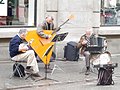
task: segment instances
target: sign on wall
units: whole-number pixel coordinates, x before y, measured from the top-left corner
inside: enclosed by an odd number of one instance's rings
[[[0,0],[0,16],[7,16],[7,7],[8,3],[7,5],[8,1],[9,0]]]

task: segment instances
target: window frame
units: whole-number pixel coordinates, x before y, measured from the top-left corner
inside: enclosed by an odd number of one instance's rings
[[[34,25],[31,26],[27,25],[0,25],[0,28],[33,28],[37,26],[37,0],[34,0]]]

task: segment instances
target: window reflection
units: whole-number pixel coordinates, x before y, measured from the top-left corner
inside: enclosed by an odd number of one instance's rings
[[[8,1],[7,4],[7,16],[0,16],[0,26],[7,25],[13,25],[11,26],[18,25],[28,25],[28,14],[29,4],[29,0],[6,0]]]
[[[101,25],[120,25],[120,0],[101,0],[101,11],[100,9],[101,13],[100,15],[101,17]]]

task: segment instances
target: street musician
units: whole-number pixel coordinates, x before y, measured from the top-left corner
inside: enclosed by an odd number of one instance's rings
[[[93,32],[92,28],[89,29],[85,31],[87,32],[82,36],[81,37],[79,42],[78,43],[77,48],[81,49],[80,50],[81,55],[85,56],[86,66],[86,70],[87,68],[85,75],[88,75],[90,71],[90,60],[91,56],[94,56],[94,54],[99,54],[105,51],[106,51],[107,45],[107,41],[105,37],[100,37],[95,35]]]
[[[43,23],[38,25],[37,32],[37,33],[40,37],[45,38],[47,39],[51,37],[51,35],[46,34],[42,31],[45,30],[54,30],[54,26],[53,19],[54,21],[53,17],[49,16],[47,17],[46,18],[44,22],[43,20]]]
[[[35,52],[38,56],[40,59],[38,60],[42,60],[45,65],[45,66],[49,64],[52,53],[54,58],[55,56],[52,52],[54,48],[53,46],[54,46],[55,41],[58,41],[55,39],[56,35],[57,37],[56,32],[58,32],[63,25],[73,18],[73,15],[71,15],[68,19],[57,28],[56,29],[54,28],[53,19],[51,16],[46,17],[45,22],[44,20],[43,24],[39,24],[37,28],[37,30],[30,30],[27,35],[27,37],[25,38],[28,43],[32,38],[34,41],[31,45],[30,45]],[[65,36],[64,35],[62,39],[66,38],[65,37],[68,33],[65,33]],[[49,51],[49,49],[51,50],[50,51],[46,57],[47,50],[48,51]],[[50,49],[50,47],[51,47],[53,48]]]
[[[9,47],[9,52],[11,53],[9,53],[12,60],[17,61],[15,60],[20,61],[27,60],[27,64],[26,71],[28,72],[32,72],[33,74],[31,75],[38,77],[40,77],[39,72],[38,64],[37,63],[34,53],[34,51],[29,49],[24,43],[23,45],[23,42],[27,34],[27,30],[25,29],[20,29],[20,30],[17,35],[16,35],[10,40]]]
[[[42,37],[42,38],[46,38],[47,39],[51,37],[51,35],[46,34],[42,31],[45,30],[52,30],[54,31],[61,28],[54,28],[54,22],[53,24],[54,18],[51,16],[47,16],[45,20],[44,19],[43,23],[38,25],[37,31],[38,35]]]
[[[90,69],[90,53],[87,49],[87,46],[89,46],[91,42],[90,43],[90,39],[95,37],[95,33],[94,35],[93,32],[92,28],[89,29],[85,31],[87,32],[82,36],[81,37],[79,42],[78,43],[77,48],[80,48],[80,51],[81,55],[85,56],[86,66],[86,70],[85,75],[89,75]]]
[[[48,39],[52,37],[52,36],[53,35],[49,34],[44,33],[44,30],[50,30],[54,31],[55,30],[53,20],[54,22],[54,18],[51,16],[47,16],[43,22],[43,23],[38,25],[37,30],[37,34],[41,37],[45,39]],[[52,56],[56,57],[55,56],[55,53],[53,51]],[[48,68],[51,68],[49,66],[51,65],[49,63]],[[39,59],[38,55],[37,58],[38,59]]]

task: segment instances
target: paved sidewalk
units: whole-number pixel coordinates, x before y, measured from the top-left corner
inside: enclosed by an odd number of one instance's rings
[[[48,73],[48,78],[53,79],[58,81],[58,82],[51,80],[41,80],[36,82],[30,78],[29,77],[26,81],[23,77],[22,79],[20,78],[14,77],[10,79],[10,75],[12,74],[12,70],[13,62],[9,61],[10,62],[0,62],[0,89],[3,90],[10,89],[8,90],[13,90],[17,89],[20,90],[24,90],[26,88],[43,87],[49,86],[53,86],[55,88],[54,85],[58,86],[59,87],[63,86],[65,88],[66,86],[64,85],[79,85],[79,87],[86,86],[86,88],[92,88],[93,86],[98,88],[94,90],[98,90],[102,90],[100,89],[101,87],[96,86],[97,82],[97,70],[93,68],[92,69],[96,73],[92,73],[89,75],[88,76],[84,75],[84,72],[82,73],[80,72],[84,71],[85,71],[85,62],[82,60],[80,58],[78,62],[74,61],[64,61],[56,60],[55,62],[51,62],[51,66],[53,69],[54,64],[58,65],[63,71],[59,70],[56,69],[51,76],[51,73]],[[119,61],[120,55],[113,55],[112,57],[112,61],[118,63],[118,67],[114,70],[113,78],[115,82],[115,85],[112,85],[108,86],[113,88],[110,90],[119,90],[120,86],[120,70],[119,66],[120,60]],[[43,78],[44,76],[44,65],[43,63],[39,63],[40,75],[42,76],[41,78]],[[41,79],[39,78],[34,78],[37,80]],[[75,90],[80,90],[76,88],[76,89],[73,88]],[[81,90],[85,90],[83,89],[81,88]],[[53,89],[56,90],[58,90],[57,89]],[[72,90],[72,88],[70,89],[71,90]],[[52,90],[51,88],[50,90]],[[93,90],[94,89],[90,89]],[[104,90],[106,90],[105,88]]]

